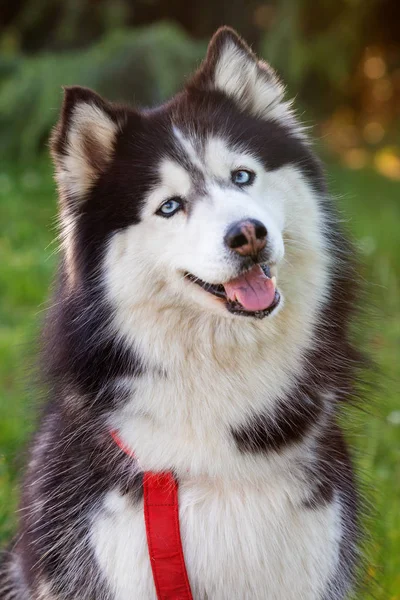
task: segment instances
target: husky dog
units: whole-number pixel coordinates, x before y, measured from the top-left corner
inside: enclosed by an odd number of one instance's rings
[[[143,471],[173,471],[179,486],[179,514],[184,556],[194,600],[337,600],[347,598],[353,585],[358,542],[357,501],[349,455],[336,421],[339,406],[351,395],[358,357],[348,337],[355,299],[351,247],[342,234],[325,186],[323,172],[272,68],[258,59],[233,30],[224,27],[213,36],[204,62],[178,95],[159,108],[141,111],[108,103],[92,91],[78,87],[67,88],[60,120],[51,141],[59,189],[62,255],[55,298],[45,326],[45,373],[50,398],[32,447],[22,494],[19,533],[5,555],[0,578],[1,600],[152,600],[156,599],[143,518]],[[125,455],[109,434],[113,429],[137,459]]]

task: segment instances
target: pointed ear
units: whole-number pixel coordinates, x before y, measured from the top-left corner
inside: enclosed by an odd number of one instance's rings
[[[81,202],[88,191],[102,172],[106,169],[113,156],[116,138],[123,120],[123,115],[121,110],[104,101],[101,97],[91,90],[80,87],[67,87],[64,91],[64,100],[60,120],[53,132],[51,140],[51,151],[56,169],[56,177],[59,187],[61,199],[72,203]]]
[[[272,68],[266,63],[258,59],[249,47],[238,35],[234,30],[228,27],[222,27],[214,35],[209,44],[206,57],[196,74],[188,85],[205,90],[219,90],[234,100],[238,107],[242,110],[248,111],[253,115],[263,117],[269,116],[283,100],[284,88]]]

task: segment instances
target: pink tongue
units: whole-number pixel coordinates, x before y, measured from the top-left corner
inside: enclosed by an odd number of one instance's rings
[[[275,295],[275,288],[273,282],[264,273],[259,265],[255,265],[251,270],[236,278],[224,284],[225,292],[230,300],[237,300],[246,310],[251,311],[263,310],[268,308],[273,303]]]

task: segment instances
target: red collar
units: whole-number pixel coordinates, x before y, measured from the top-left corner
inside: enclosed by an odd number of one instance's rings
[[[158,473],[145,470],[143,480],[144,504],[144,514],[150,562],[158,600],[193,600],[185,564],[180,533],[179,522],[178,484],[172,472],[162,472]],[[136,458],[134,452],[124,444],[116,431],[112,429],[111,434],[114,441],[123,452],[132,458]]]

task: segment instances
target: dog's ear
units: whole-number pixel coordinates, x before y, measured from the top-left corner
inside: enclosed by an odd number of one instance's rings
[[[251,49],[238,35],[234,30],[228,27],[222,27],[214,35],[209,44],[206,57],[202,64],[189,83],[189,87],[193,87],[204,90],[219,90],[234,100],[239,108],[256,116],[265,117],[269,115],[283,102],[284,88],[272,68],[266,63],[258,59]]]
[[[106,102],[96,93],[86,88],[78,87],[67,87],[64,91],[64,99],[60,119],[53,132],[51,139],[51,150],[56,170],[56,177],[59,187],[61,199],[72,205],[83,201],[87,192],[106,168],[112,159],[116,140],[123,118],[121,110]]]

